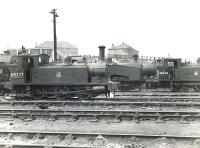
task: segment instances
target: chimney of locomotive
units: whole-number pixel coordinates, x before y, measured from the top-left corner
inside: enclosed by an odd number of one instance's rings
[[[99,61],[105,61],[105,48],[107,48],[103,45],[102,45],[98,47],[99,49]]]

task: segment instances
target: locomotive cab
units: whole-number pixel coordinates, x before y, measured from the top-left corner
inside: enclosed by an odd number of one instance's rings
[[[10,78],[11,82],[18,83],[30,83],[31,81],[31,69],[33,66],[33,58],[31,56],[25,55],[18,55],[11,59],[9,67],[10,74]]]
[[[166,58],[168,59],[163,59],[163,65],[159,66],[158,65],[158,69],[159,73],[158,72],[159,78],[159,83],[160,87],[169,88],[173,90],[174,88],[174,82],[176,78],[176,74],[175,74],[178,68],[181,67],[181,59],[177,59],[169,58],[171,59]]]
[[[48,55],[40,54],[42,55],[38,55],[20,54],[22,55],[13,56],[10,61],[10,62],[11,63],[6,66],[8,70],[7,75],[9,74],[9,79],[6,79],[8,80],[4,82],[4,88],[7,90],[15,91],[17,93],[27,93],[27,89],[29,92],[32,81],[32,77],[34,69],[37,69],[38,66],[44,64],[48,63],[49,57],[48,59]]]
[[[173,87],[173,83],[175,79],[175,73],[177,70],[181,65],[181,59],[177,59],[167,58],[166,59],[158,60],[156,62],[149,64],[143,64],[143,76],[146,82],[146,88],[171,88]]]
[[[176,79],[175,78],[175,72],[181,65],[181,59],[164,59],[164,63],[163,68],[164,66],[165,71],[160,70],[159,75],[160,78],[164,78],[172,80]]]
[[[32,81],[32,72],[33,68],[37,68],[40,64],[41,65],[48,63],[49,58],[48,55],[40,54],[42,55],[31,55],[23,54],[25,55],[21,55],[15,56],[15,60],[13,61],[12,59],[12,63],[17,65],[16,66],[14,69],[14,67],[10,69],[11,73],[11,81],[16,81],[17,78],[19,82],[23,83],[31,83]],[[20,80],[21,78],[21,82]]]

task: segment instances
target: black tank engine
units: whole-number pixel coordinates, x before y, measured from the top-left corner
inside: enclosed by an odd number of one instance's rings
[[[53,97],[57,96],[62,97],[71,97],[75,96],[82,97],[92,97],[96,96],[100,94],[109,94],[110,91],[117,88],[117,84],[112,82],[108,82],[108,68],[107,64],[103,61],[98,62],[98,63],[93,65],[89,65],[86,63],[80,63],[76,64],[70,63],[49,63],[49,59],[48,55],[44,54],[36,55],[22,54],[12,58],[10,64],[6,65],[2,65],[0,69],[1,87],[1,93],[2,95],[7,92],[12,92],[16,94],[16,96],[29,96],[38,98]]]

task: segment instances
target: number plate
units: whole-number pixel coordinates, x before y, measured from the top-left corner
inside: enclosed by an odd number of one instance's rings
[[[16,79],[18,79],[23,78],[24,74],[25,73],[11,73],[11,78]]]

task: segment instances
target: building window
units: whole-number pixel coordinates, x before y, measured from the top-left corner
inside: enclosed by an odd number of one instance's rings
[[[42,53],[45,54],[46,54],[51,57],[52,53],[52,50],[50,49],[42,49]]]
[[[30,54],[40,54],[40,49],[30,49]]]

